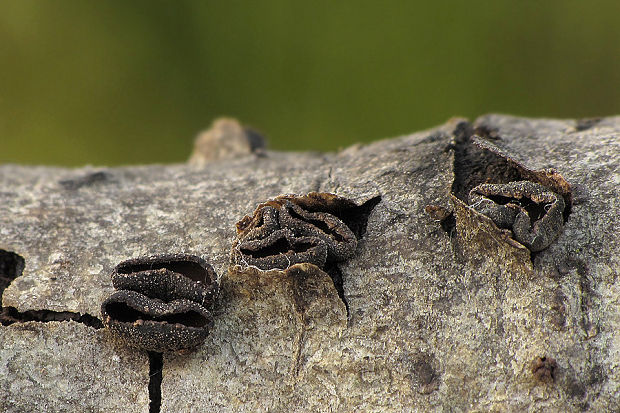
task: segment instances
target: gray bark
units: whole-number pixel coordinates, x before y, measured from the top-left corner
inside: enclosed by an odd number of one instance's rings
[[[124,346],[89,316],[100,317],[100,304],[114,291],[109,277],[114,266],[127,258],[164,253],[187,253],[201,256],[215,267],[221,287],[214,316],[214,327],[204,344],[189,354],[164,353],[161,389],[161,412],[352,411],[620,411],[620,238],[620,117],[590,121],[529,119],[489,114],[469,124],[457,119],[435,129],[327,154],[311,153],[245,152],[243,156],[192,164],[70,169],[0,164],[0,267],[12,281],[2,294],[2,307],[13,307],[13,324],[0,326],[0,411],[149,411],[149,358],[145,351]],[[305,194],[313,191],[334,193],[360,204],[380,195],[354,257],[341,264],[343,297],[327,274],[309,268],[310,292],[285,272],[240,271],[229,266],[236,223],[260,203],[286,193]],[[534,255],[487,219],[466,205],[465,191],[477,183],[511,180],[510,173],[535,179],[551,167],[571,185],[566,195],[571,204],[559,237],[546,249]],[[498,151],[490,155],[470,140],[472,132]],[[26,262],[22,272],[14,263],[15,253]],[[491,157],[499,162],[486,169]]]

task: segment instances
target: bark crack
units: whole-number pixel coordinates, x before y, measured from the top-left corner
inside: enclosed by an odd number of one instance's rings
[[[103,324],[100,319],[87,313],[81,314],[81,313],[65,311],[61,312],[46,310],[31,310],[20,312],[14,307],[2,307],[0,311],[0,324],[7,326],[12,324],[32,321],[37,322],[66,321],[74,321],[85,325],[92,328],[98,329],[103,328]]]
[[[62,321],[73,321],[81,323],[92,328],[99,329],[103,327],[101,320],[96,317],[86,313],[82,314],[77,312],[62,311],[62,312],[47,310],[28,310],[20,313],[15,307],[8,306],[6,307],[2,306],[2,297],[5,289],[10,285],[12,281],[22,275],[25,266],[25,262],[24,258],[13,252],[0,249],[0,325],[7,326],[14,323],[34,321],[39,322]]]
[[[158,352],[152,352],[148,351],[149,365],[149,382],[148,387],[150,403],[149,404],[149,413],[159,413],[161,406],[161,387],[163,367],[163,354]]]

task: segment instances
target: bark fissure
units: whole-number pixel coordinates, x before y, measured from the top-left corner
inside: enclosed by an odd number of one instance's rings
[[[14,307],[2,307],[0,313],[0,324],[7,326],[16,323],[30,322],[30,321],[46,323],[44,322],[58,321],[62,322],[67,321],[72,321],[80,323],[92,328],[98,329],[103,328],[103,324],[100,319],[87,313],[83,313],[64,311],[61,312],[48,310],[31,310],[20,312]]]
[[[163,368],[163,354],[161,353],[148,351],[149,365],[149,382],[148,387],[150,403],[149,404],[149,413],[159,413],[161,406],[161,387]]]

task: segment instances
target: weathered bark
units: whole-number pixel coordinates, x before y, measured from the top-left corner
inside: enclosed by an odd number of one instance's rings
[[[234,159],[208,160],[200,164],[73,169],[0,165],[0,285],[9,283],[2,296],[4,326],[0,326],[0,412],[107,410],[148,411],[149,377],[153,411],[171,412],[186,411],[383,411],[620,411],[620,284],[618,277],[620,266],[620,117],[591,121],[528,119],[489,114],[471,123],[455,119],[433,130],[349,148],[334,154],[251,152]],[[101,304],[113,291],[110,274],[117,263],[139,255],[195,253],[214,265],[222,289],[216,303],[214,328],[202,346],[188,354],[164,353],[161,376],[157,356],[119,343],[99,322]],[[333,280],[318,268],[304,264],[289,272],[263,272],[229,267],[236,222],[254,211],[256,205],[285,193],[305,194],[313,191],[334,193],[360,204],[372,199],[379,201],[372,210],[354,256],[337,267],[342,280]],[[477,184],[531,179],[551,189],[566,201],[563,230],[547,249],[533,253],[467,204],[467,193]]]

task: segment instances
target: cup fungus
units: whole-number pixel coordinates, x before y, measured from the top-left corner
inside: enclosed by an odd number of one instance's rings
[[[104,325],[129,345],[158,352],[189,349],[200,345],[208,335],[213,324],[212,309],[218,289],[215,272],[210,265],[198,257],[184,254],[145,257],[127,260],[116,266],[112,274],[113,285],[118,290],[102,303],[101,311]]]
[[[310,237],[315,237],[324,242],[327,248],[327,252],[330,260],[340,261],[350,258],[354,253],[357,246],[357,240],[350,228],[345,225],[342,221],[332,214],[328,212],[310,212],[305,210],[300,206],[295,204],[288,200],[280,210],[280,222],[283,227],[289,228],[299,235]]]
[[[342,261],[351,257],[356,250],[358,235],[354,232],[359,206],[347,199],[328,193],[313,193],[303,196],[283,195],[258,206],[253,215],[244,217],[237,225],[237,239],[232,250],[232,263],[244,267],[255,267],[261,270],[283,270],[297,263],[311,263],[323,268],[326,264]]]
[[[563,215],[565,204],[563,197],[558,195],[541,185],[530,181],[517,181],[504,184],[482,184],[477,186],[470,191],[468,200],[471,208],[489,217],[499,228],[512,230],[514,238],[533,252],[537,252],[546,248],[558,237],[563,227]]]
[[[315,237],[296,237],[288,228],[276,230],[264,238],[245,241],[239,245],[239,253],[243,262],[247,266],[254,266],[261,269],[282,268],[287,268],[293,264],[305,262],[314,264],[321,267],[325,264],[327,253],[327,248],[324,242]]]

